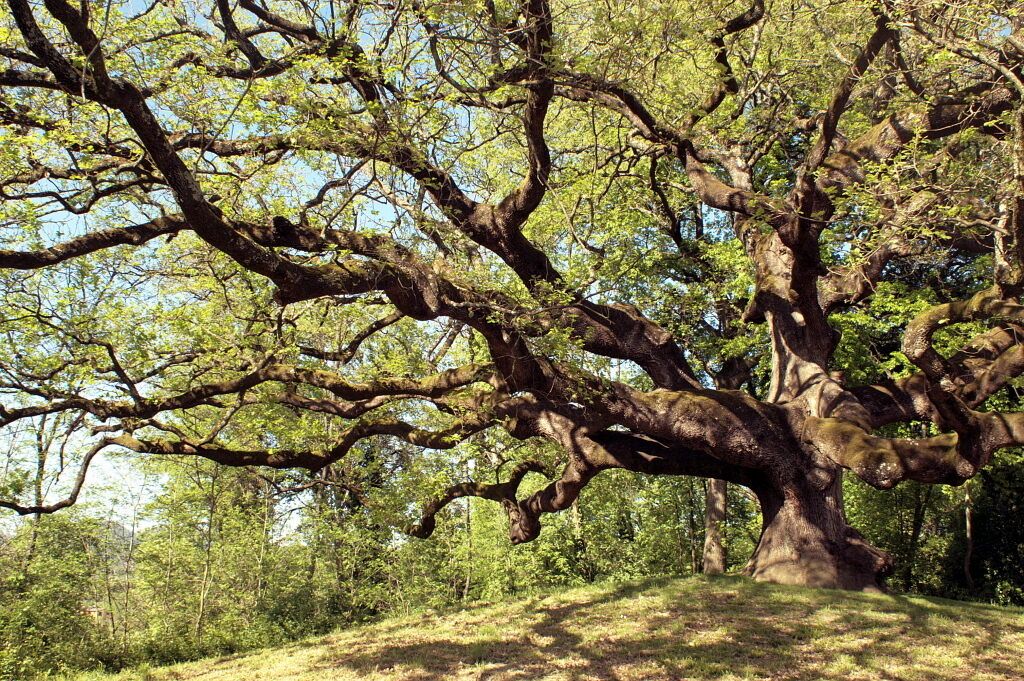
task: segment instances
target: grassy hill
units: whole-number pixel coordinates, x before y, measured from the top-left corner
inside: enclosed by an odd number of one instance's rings
[[[417,681],[458,679],[580,681],[588,680],[721,679],[815,680],[820,679],[1024,680],[1024,611],[921,597],[870,595],[756,584],[744,579],[727,577],[648,581],[581,588],[509,603],[481,605],[449,613],[416,614],[264,651],[115,676],[87,675],[79,680],[140,681],[329,681],[334,680]]]

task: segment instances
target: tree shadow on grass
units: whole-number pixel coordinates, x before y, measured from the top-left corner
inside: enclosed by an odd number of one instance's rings
[[[524,679],[537,678],[550,671],[552,658],[575,653],[586,672],[582,677],[574,674],[570,678],[587,678],[597,672],[598,678],[617,679],[613,669],[600,663],[600,656],[586,652],[580,636],[570,631],[566,626],[582,613],[599,605],[628,598],[650,587],[652,582],[619,584],[611,591],[572,603],[549,605],[538,604],[530,614],[535,621],[523,628],[517,628],[515,623],[504,623],[511,626],[505,633],[501,632],[502,624],[487,626],[496,630],[492,636],[479,637],[471,641],[456,640],[465,636],[464,632],[450,632],[450,636],[437,636],[425,641],[389,641],[381,645],[360,646],[355,650],[328,653],[317,665],[318,669],[345,668],[360,676],[402,667],[407,671],[402,678],[419,680],[452,678],[472,667],[478,672],[474,677],[481,679]]]
[[[715,679],[731,675],[799,681],[846,677],[851,670],[878,679],[905,678],[909,671],[917,678],[956,681],[965,678],[965,669],[985,672],[994,678],[1019,679],[1024,625],[1006,627],[1006,613],[967,604],[942,604],[896,596],[889,597],[766,586],[733,577],[713,580],[650,580],[625,584],[592,593],[574,593],[566,601],[555,595],[522,610],[522,620],[466,622],[461,628],[439,619],[437,629],[394,628],[375,640],[361,638],[349,649],[333,649],[315,663],[314,671],[344,670],[359,678],[375,673],[416,681],[459,678],[490,679],[535,679],[553,675],[572,680]],[[961,655],[945,648],[953,638],[968,649]],[[1004,640],[1010,634],[1018,638],[1017,642]]]

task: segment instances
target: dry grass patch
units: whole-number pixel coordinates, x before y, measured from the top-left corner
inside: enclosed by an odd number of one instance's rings
[[[920,597],[871,595],[755,584],[745,579],[728,577],[712,579],[659,580],[588,587],[512,603],[478,606],[447,614],[422,614],[369,625],[255,654],[183,664],[147,672],[145,681],[385,681],[476,680],[615,681],[705,679],[728,681],[751,679],[805,681],[832,679],[960,681],[964,679],[1019,681],[1024,674],[1024,611]],[[138,672],[113,676],[84,675],[78,681],[142,681]]]

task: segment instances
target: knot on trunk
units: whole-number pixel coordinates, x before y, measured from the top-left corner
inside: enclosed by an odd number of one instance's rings
[[[853,527],[846,526],[844,533],[846,541],[841,547],[840,554],[843,561],[854,568],[853,572],[869,575],[874,574],[878,587],[884,590],[884,580],[893,573],[894,561],[890,554],[870,544],[864,536]]]

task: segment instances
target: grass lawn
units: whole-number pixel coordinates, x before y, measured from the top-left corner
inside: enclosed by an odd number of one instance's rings
[[[113,676],[91,674],[78,677],[79,681],[313,681],[354,680],[381,681],[450,679],[582,681],[589,680],[774,679],[814,681],[819,679],[1022,680],[1024,676],[1024,611],[924,597],[875,595],[756,584],[743,578],[723,577],[647,581],[593,586],[508,603],[480,605],[449,613],[416,615],[360,627],[274,649]]]

